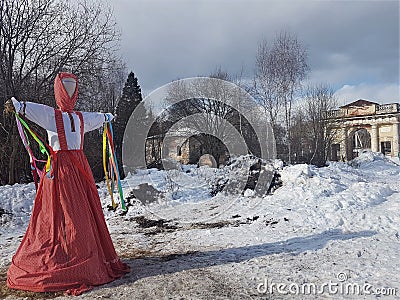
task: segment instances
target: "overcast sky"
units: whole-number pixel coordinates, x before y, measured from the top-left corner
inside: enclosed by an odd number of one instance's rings
[[[337,90],[341,103],[350,102],[361,98],[384,103],[398,102],[400,96],[399,72],[400,68],[399,49],[399,1],[310,1],[200,0],[111,0],[118,26],[121,31],[121,53],[127,64],[128,71],[134,71],[144,92],[148,94],[152,90],[176,79],[204,75],[208,75],[220,67],[232,74],[239,74],[243,68],[244,77],[253,78],[255,60],[258,44],[264,39],[272,42],[277,33],[284,30],[296,35],[308,50],[311,70],[309,81],[327,83]]]

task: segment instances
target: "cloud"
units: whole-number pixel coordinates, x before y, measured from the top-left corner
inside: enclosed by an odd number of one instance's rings
[[[344,105],[359,99],[363,99],[368,100],[382,104],[400,102],[400,85],[396,84],[370,84],[362,83],[357,85],[345,85],[336,91],[335,95],[338,99],[339,105]]]
[[[356,85],[362,82],[375,84],[399,82],[399,15],[400,1],[287,1],[235,0],[200,0],[194,1],[172,0],[112,0],[117,22],[122,32],[122,55],[126,59],[128,68],[135,72],[142,87],[149,90],[156,88],[175,79],[210,74],[218,65],[230,73],[239,73],[243,67],[245,76],[252,78],[254,71],[255,58],[258,44],[263,38],[271,42],[282,29],[296,34],[309,51],[309,59],[312,71],[310,78],[318,79],[335,86]]]

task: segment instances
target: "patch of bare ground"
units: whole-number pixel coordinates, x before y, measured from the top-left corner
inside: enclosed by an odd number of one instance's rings
[[[144,235],[153,235],[161,233],[172,232],[178,230],[206,229],[221,228],[229,226],[233,226],[236,227],[242,224],[248,224],[253,221],[257,220],[258,216],[244,220],[219,221],[215,222],[200,222],[184,224],[180,224],[176,223],[172,224],[173,220],[159,219],[155,220],[153,219],[149,219],[144,216],[140,216],[129,219],[132,221],[136,222],[143,231]]]
[[[197,253],[199,251],[191,251],[172,253],[161,253],[156,251],[142,250],[138,249],[134,249],[123,253],[119,256],[123,259],[156,259],[162,261],[168,261],[180,258],[181,257],[185,257],[185,256]]]

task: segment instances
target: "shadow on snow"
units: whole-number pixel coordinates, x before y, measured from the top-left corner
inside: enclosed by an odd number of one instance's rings
[[[321,233],[308,236],[291,238],[287,240],[270,243],[217,250],[159,255],[152,255],[151,252],[147,255],[143,255],[137,258],[124,260],[131,266],[131,273],[126,275],[123,279],[113,282],[108,286],[116,286],[128,282],[133,282],[143,278],[174,273],[182,271],[202,268],[233,263],[238,263],[255,258],[270,255],[287,253],[295,256],[300,254],[309,250],[313,250],[323,249],[329,241],[344,241],[359,238],[365,238],[373,236],[377,233],[373,231],[345,232],[339,229],[333,229]]]

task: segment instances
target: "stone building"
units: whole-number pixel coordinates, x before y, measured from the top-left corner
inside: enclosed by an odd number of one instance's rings
[[[382,104],[360,99],[356,101],[343,106],[336,110],[327,111],[327,119],[330,120],[330,130],[333,130],[334,141],[331,147],[331,160],[336,161],[340,160],[345,161],[350,160],[358,156],[359,153],[365,150],[369,150],[375,152],[380,152],[387,156],[394,157],[399,157],[399,126],[400,118],[399,103]]]
[[[164,135],[159,135],[147,137],[146,142],[146,161],[148,165],[155,161],[159,161],[162,157],[165,158],[172,159],[183,164],[193,163],[193,156],[190,151],[196,144],[196,140],[191,137],[188,138],[186,134],[181,134],[178,132],[174,132],[174,134],[166,138]]]
[[[170,131],[165,135],[158,135],[147,137],[146,142],[146,164],[152,166],[154,162],[157,164],[161,158],[174,160],[182,164],[197,164],[200,157],[204,154],[208,154],[204,146],[203,146],[201,138],[199,138],[200,135],[197,131],[185,128],[186,129],[178,129]],[[226,162],[229,157],[229,153],[224,151],[220,156],[218,162],[217,160],[218,165],[226,163]]]
[[[198,133],[196,131],[185,128],[177,130],[169,131],[167,135],[159,135],[147,137],[146,142],[146,161],[148,165],[155,161],[157,161],[162,158],[172,159],[182,164],[196,164],[201,155],[205,153],[200,141],[196,137]]]

